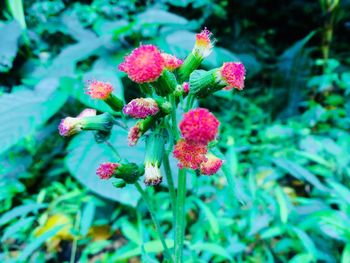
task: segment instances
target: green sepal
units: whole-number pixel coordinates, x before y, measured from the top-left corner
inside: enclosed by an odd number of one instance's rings
[[[115,176],[117,178],[122,179],[128,184],[132,184],[136,182],[139,178],[141,176],[144,174],[144,166],[142,165],[138,166],[137,164],[133,163],[125,163],[127,164],[122,164],[116,169]]]
[[[154,82],[152,84],[155,88],[156,93],[160,96],[165,96],[169,94],[173,93],[177,85],[177,81],[175,75],[171,72],[165,69],[164,71],[163,69],[162,75]]]
[[[194,54],[191,52],[186,58],[181,66],[178,70],[179,80],[180,78],[180,83],[186,81],[194,70],[195,70],[199,67],[203,60],[203,58],[199,56]]]
[[[110,132],[112,128],[114,123],[114,119],[112,115],[109,113],[105,113],[98,115],[95,116],[81,117],[83,125],[82,126],[82,130],[94,130],[106,132]]]
[[[196,70],[190,75],[189,84],[190,85],[190,89],[189,93],[193,95],[198,98],[202,98],[207,96],[223,88],[223,85],[220,85],[220,83],[216,81],[215,72],[216,74],[216,69],[208,71],[202,70]]]

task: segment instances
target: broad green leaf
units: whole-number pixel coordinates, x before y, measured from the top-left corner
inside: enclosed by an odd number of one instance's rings
[[[195,250],[198,252],[196,253],[205,252],[209,252],[215,255],[217,255],[229,260],[232,260],[232,258],[230,254],[228,253],[226,249],[222,247],[217,244],[213,243],[196,243],[198,244],[191,245],[191,250]]]
[[[34,204],[30,204],[18,206],[3,214],[0,218],[0,226],[1,226],[16,218],[17,217],[24,216],[29,213],[32,212],[37,212],[37,210],[44,208],[48,207],[47,206],[46,204],[42,204],[32,203]]]
[[[328,190],[319,180],[316,176],[298,164],[294,162],[284,159],[280,158],[276,158],[272,160],[276,165],[296,178],[300,180],[304,180],[308,182],[314,186],[319,190],[323,191],[327,191]]]
[[[138,193],[133,185],[128,185],[124,188],[120,189],[115,188],[112,184],[112,180],[100,180],[96,174],[96,170],[102,162],[113,161],[117,161],[114,153],[109,146],[104,143],[100,144],[96,143],[92,132],[85,132],[74,137],[71,141],[68,148],[68,154],[65,160],[65,162],[71,174],[80,182],[90,190],[106,198],[120,202],[129,205],[135,206],[139,198],[139,194]],[[131,147],[127,145],[127,131],[116,128],[112,130],[112,135],[109,141],[118,151],[121,156],[129,161],[139,164],[143,163],[144,157],[144,148],[142,140],[140,140],[137,146]]]
[[[20,90],[10,94],[6,94],[0,97],[0,153],[5,151],[25,137],[32,134],[36,129],[39,126],[43,124],[60,109],[67,99],[67,93],[55,89],[58,87],[58,81],[55,79],[43,79],[36,87],[34,91],[28,90]]]
[[[18,45],[17,43],[22,31],[20,26],[17,21],[13,21],[8,23],[1,26],[0,29],[1,40],[0,51],[0,73],[3,72],[8,72],[12,67],[13,60],[15,59],[18,49]]]
[[[17,259],[17,261],[22,262],[27,260],[33,253],[38,248],[57,233],[63,226],[64,225],[60,225],[55,227],[49,231],[38,237],[37,237],[27,245],[26,246],[23,250],[22,252]],[[29,261],[28,259],[27,263]]]

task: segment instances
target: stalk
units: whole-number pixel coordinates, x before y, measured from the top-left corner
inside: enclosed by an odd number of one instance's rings
[[[149,211],[153,222],[156,228],[159,237],[163,247],[165,256],[167,257],[170,262],[173,262],[173,258],[172,258],[168,248],[166,244],[165,240],[161,232],[160,225],[156,217],[156,214],[154,210],[153,209],[151,201],[146,193],[142,188],[138,182],[136,182],[135,185],[136,188],[141,195],[146,204],[147,207]]]
[[[177,195],[176,212],[176,216],[175,239],[175,263],[179,263],[183,262],[183,246],[184,242],[185,226],[185,209],[184,209],[186,193],[186,170],[184,169],[179,169],[179,175],[178,182]]]
[[[174,228],[176,224],[176,194],[174,185],[173,178],[169,161],[169,159],[168,152],[167,154],[165,150],[163,160],[164,168],[168,184],[169,192],[171,200],[171,204],[173,212],[173,218],[174,216],[173,222]]]

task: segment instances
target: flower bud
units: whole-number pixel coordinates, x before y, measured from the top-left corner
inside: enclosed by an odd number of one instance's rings
[[[131,80],[139,84],[152,82],[156,80],[161,76],[163,71],[165,67],[165,61],[157,47],[153,45],[142,45],[132,51],[131,54],[125,57],[123,62],[118,66],[119,70],[125,72]]]
[[[144,174],[144,167],[142,166],[138,166],[137,164],[133,163],[128,163],[124,164],[121,164],[118,168],[115,173],[115,177],[121,179],[122,179],[128,184],[132,184],[136,182],[139,178],[141,176]]]
[[[187,57],[183,63],[179,70],[180,81],[185,81],[190,75],[193,71],[197,69],[202,62],[204,58],[205,58],[211,54],[214,44],[215,40],[212,39],[212,33],[208,30],[206,28],[203,30],[198,34],[196,34],[196,40],[195,45],[191,53]]]
[[[174,92],[176,88],[177,84],[177,81],[175,75],[171,72],[165,69],[160,77],[154,82],[151,84],[154,86],[156,93],[160,96],[165,96]]]
[[[164,139],[162,135],[155,133],[151,133],[146,139],[146,149],[145,164],[145,168],[144,183],[147,185],[157,185],[161,183],[163,178],[160,169],[161,164],[164,151],[164,143],[165,145]]]
[[[205,155],[207,160],[201,163],[200,166],[200,170],[201,174],[206,175],[212,175],[218,172],[218,171],[221,167],[223,163],[223,160],[220,159],[214,155],[209,153],[209,154]]]
[[[134,99],[124,106],[123,111],[124,114],[129,115],[134,118],[141,119],[143,119],[149,116],[153,116],[159,112],[159,108],[157,103],[154,99],[150,98],[137,98],[139,99]]]
[[[91,80],[87,82],[86,90],[86,94],[90,95],[92,99],[98,99],[102,100],[109,105],[112,109],[116,111],[120,111],[121,110],[123,106],[123,101],[118,98],[114,95],[112,94],[113,90],[113,88],[111,84],[107,82],[104,82],[95,80]]]
[[[122,179],[116,179],[113,183],[112,181],[112,185],[117,188],[124,188],[126,185],[125,181]]]
[[[208,144],[211,141],[215,139],[218,133],[218,130],[220,123],[216,117],[210,112],[206,109],[202,108],[198,108],[189,111],[185,113],[182,120],[179,125],[182,136],[187,140],[204,144]]]
[[[86,109],[80,114],[76,117],[67,117],[61,120],[58,128],[61,136],[67,137],[75,134],[80,132],[84,130],[94,130],[106,132],[110,132],[114,122],[113,117],[109,113],[105,113],[100,115],[96,115],[96,111],[91,109]]]
[[[101,179],[105,180],[109,179],[113,176],[120,165],[121,164],[109,162],[101,163],[97,170],[96,173],[99,177]]]
[[[161,54],[164,60],[165,64],[165,68],[170,71],[173,71],[178,68],[183,64],[183,62],[182,60],[177,58],[176,56],[165,53],[163,53]]]
[[[205,154],[207,153],[207,146],[204,144],[186,140],[184,139],[180,139],[177,143],[174,148],[173,154],[175,158],[179,161],[178,166],[178,167],[182,169],[183,168],[197,169],[201,166],[199,165],[206,160]]]

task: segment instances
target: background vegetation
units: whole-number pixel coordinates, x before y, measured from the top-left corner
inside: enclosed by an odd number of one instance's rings
[[[108,182],[99,181],[94,172],[101,161],[113,160],[113,153],[106,144],[97,144],[90,133],[85,133],[68,140],[58,136],[57,127],[61,118],[79,113],[86,106],[105,111],[109,109],[84,94],[83,81],[92,78],[112,81],[118,95],[128,100],[138,96],[138,90],[116,69],[122,57],[141,42],[156,44],[163,50],[184,58],[193,46],[194,34],[205,26],[214,33],[217,43],[216,51],[204,62],[204,68],[219,66],[225,61],[240,60],[247,66],[247,75],[245,91],[218,93],[200,103],[211,109],[221,121],[220,149],[227,162],[219,174],[211,177],[190,176],[191,186],[186,205],[187,222],[185,252],[185,262],[350,262],[350,133],[350,48],[350,2],[333,0],[309,1],[296,0],[286,1],[172,0],[150,1],[116,0],[70,1],[10,0],[0,4],[0,208],[0,262],[162,262],[162,249],[144,203],[140,201],[134,188],[116,189]],[[148,189],[171,247],[171,208],[164,184],[159,187]],[[116,129],[110,142],[118,146],[123,156],[138,162],[143,159],[143,146],[130,150],[126,142],[126,131]]]

